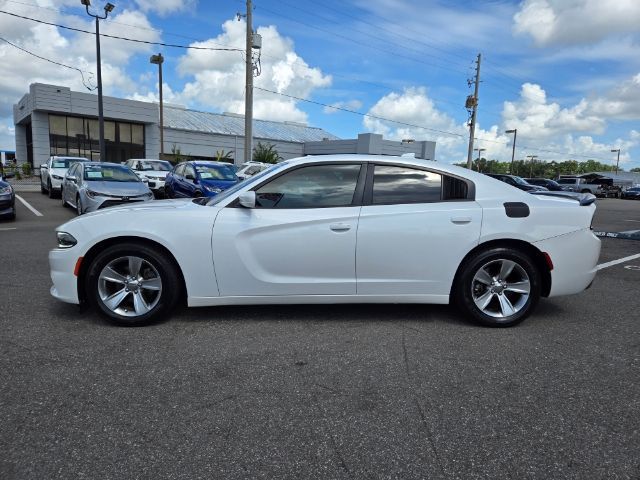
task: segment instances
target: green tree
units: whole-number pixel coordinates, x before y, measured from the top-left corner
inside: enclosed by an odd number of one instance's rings
[[[215,154],[215,157],[216,161],[223,162],[231,162],[232,158],[232,153],[231,151],[225,152],[223,148],[222,150],[217,150]]]
[[[264,144],[260,142],[256,145],[258,146],[254,147],[252,160],[260,162],[272,164],[279,163],[277,162],[283,159],[279,155],[273,144]]]
[[[631,169],[630,168],[630,172],[632,172],[636,173],[640,172],[640,167],[636,167]]]

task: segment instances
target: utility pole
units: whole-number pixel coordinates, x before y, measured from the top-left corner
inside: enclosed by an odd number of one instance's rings
[[[516,143],[517,133],[517,129],[509,129],[511,130],[506,130],[505,133],[508,134],[512,133],[514,134],[512,148],[512,155],[509,173],[513,175],[513,166],[515,154]]]
[[[481,54],[479,53],[477,57],[476,66],[476,74],[474,82],[474,95],[467,97],[466,108],[472,108],[470,127],[467,166],[468,169],[472,169],[472,159],[474,148],[474,139],[477,113],[478,97],[480,78]],[[472,81],[468,81],[470,86]]]
[[[252,55],[253,39],[252,16],[252,0],[246,0],[246,57],[245,72],[246,76],[245,95],[245,130],[244,153],[244,162],[246,163],[252,159],[252,130],[253,108],[253,62]]]

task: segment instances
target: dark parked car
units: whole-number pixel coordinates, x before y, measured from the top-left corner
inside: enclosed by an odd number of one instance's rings
[[[529,192],[540,191],[547,191],[547,188],[530,184],[520,177],[519,176],[503,174],[485,174],[491,177],[495,178],[503,182],[513,186],[521,190]]]
[[[228,163],[202,160],[195,160],[178,164],[166,177],[165,186],[165,192],[168,198],[185,198],[210,197],[214,196],[239,182],[235,172],[234,166]]]
[[[547,188],[547,190],[552,191],[563,191],[562,187],[555,181],[550,179],[540,178],[525,178],[524,180],[528,183],[532,185],[539,186]]]
[[[633,187],[626,190],[622,191],[621,196],[621,198],[626,199],[635,199],[640,200],[640,187]]]
[[[16,218],[15,199],[15,193],[12,186],[2,178],[0,176],[0,218],[8,218],[12,220]]]

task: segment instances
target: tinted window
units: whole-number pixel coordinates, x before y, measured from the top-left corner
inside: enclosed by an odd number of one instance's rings
[[[361,167],[360,165],[318,165],[296,169],[279,177],[258,189],[256,193],[256,205],[265,208],[313,208],[351,206],[353,199]]]
[[[376,165],[374,174],[372,204],[403,204],[441,201],[442,181],[441,175],[411,168],[392,166]]]
[[[185,167],[186,164],[181,164],[177,166],[175,171],[175,175],[179,176],[183,176]]]
[[[560,179],[556,181],[558,182],[556,183],[561,184],[574,184],[576,183],[576,179]]]
[[[84,180],[91,181],[124,182],[139,182],[140,180],[128,167],[116,165],[101,164],[103,165],[86,165],[84,171]]]

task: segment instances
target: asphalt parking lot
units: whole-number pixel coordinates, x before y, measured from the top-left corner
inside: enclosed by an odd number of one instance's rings
[[[640,477],[640,257],[602,268],[592,288],[576,296],[542,300],[536,314],[515,329],[486,329],[468,323],[447,306],[316,306],[226,307],[181,310],[168,322],[146,328],[130,329],[112,327],[96,315],[51,299],[47,252],[55,243],[53,228],[73,216],[72,211],[36,192],[18,192],[42,217],[18,202],[18,221],[0,223],[0,479],[204,478],[453,478],[628,479]],[[640,202],[599,199],[594,229],[614,232],[640,230]],[[640,253],[640,241],[604,238],[601,265]]]

